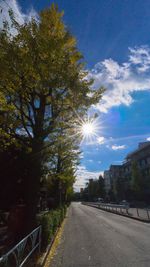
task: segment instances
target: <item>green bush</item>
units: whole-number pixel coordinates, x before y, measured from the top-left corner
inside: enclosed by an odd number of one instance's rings
[[[58,227],[59,227],[65,216],[67,208],[67,206],[66,205],[54,210],[50,211],[44,214],[39,216],[38,219],[38,225],[39,223],[42,227],[42,249],[46,249],[47,246],[51,241],[53,237],[56,232]]]
[[[53,220],[51,214],[52,213],[46,213],[48,214],[43,214],[45,215],[41,216],[39,221],[41,226],[42,226],[42,243],[41,245],[43,249],[45,249],[52,239],[54,233],[53,232]]]
[[[53,220],[53,231],[55,232],[59,226],[61,222],[61,210],[54,210],[52,214]]]

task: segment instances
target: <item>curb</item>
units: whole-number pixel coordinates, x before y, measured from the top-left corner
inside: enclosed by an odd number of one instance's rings
[[[84,205],[95,208],[105,211],[111,213],[125,217],[138,221],[146,223],[150,223],[150,220],[148,220],[136,217],[125,214],[120,213],[111,211],[110,210],[106,210],[95,206],[93,206],[86,204],[81,204]]]
[[[63,222],[62,222],[59,228],[57,228],[56,232],[52,239],[50,243],[47,247],[44,257],[41,263],[41,267],[44,267],[45,263],[46,263],[47,257],[50,252],[52,246],[57,236],[59,230]]]

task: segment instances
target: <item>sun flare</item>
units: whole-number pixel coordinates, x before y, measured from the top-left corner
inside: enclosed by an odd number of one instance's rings
[[[97,119],[93,118],[89,118],[89,117],[83,120],[78,120],[77,124],[79,124],[76,127],[76,134],[79,135],[83,143],[84,140],[85,141],[92,142],[94,138],[96,138],[98,135],[99,129],[99,125]]]
[[[91,122],[87,122],[83,123],[83,124],[81,128],[81,131],[83,136],[90,136],[94,134],[95,132],[95,128],[93,123]]]

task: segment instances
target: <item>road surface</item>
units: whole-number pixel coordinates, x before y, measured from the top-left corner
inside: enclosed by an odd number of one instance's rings
[[[150,224],[148,224],[130,219],[125,217],[107,212],[91,207],[83,205],[79,203],[73,203],[70,208],[61,241],[56,251],[56,253],[49,267],[121,267],[150,267]]]

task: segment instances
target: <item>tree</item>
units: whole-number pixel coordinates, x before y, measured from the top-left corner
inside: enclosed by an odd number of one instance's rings
[[[124,179],[120,178],[122,177],[117,177],[115,182],[114,189],[114,193],[116,197],[117,200],[120,201],[124,199],[125,199],[125,193],[126,189],[125,187],[125,183]]]
[[[24,195],[25,191],[24,188],[26,188],[26,178],[28,175],[29,169],[28,152],[25,147],[23,147],[16,143],[12,143],[7,146],[4,150],[0,149],[0,164],[1,168],[0,183],[0,210],[9,210],[19,199],[23,199],[25,197]]]
[[[11,116],[11,115],[14,110],[14,108],[12,104],[8,103],[3,92],[0,92],[0,151],[8,149],[7,148],[7,147],[15,142],[14,138],[11,138],[10,134],[8,130],[8,128],[13,124],[14,129],[16,127],[16,123],[15,122]]]
[[[100,174],[99,179],[94,179],[96,180],[90,179],[89,182],[86,187],[83,191],[83,195],[87,200],[87,194],[88,196],[88,200],[91,200],[92,201],[98,198],[99,197],[104,198],[105,196],[105,191],[104,180],[102,176]]]
[[[98,182],[99,187],[99,191],[98,194],[99,192],[99,197],[100,197],[104,198],[105,196],[105,186],[104,179],[100,174]]]
[[[56,6],[52,5],[50,9],[42,11],[38,22],[32,19],[32,21],[23,25],[19,25],[15,20],[11,12],[12,25],[16,30],[17,34],[12,37],[8,24],[0,34],[0,73],[1,77],[0,86],[0,90],[4,96],[6,102],[13,106],[13,111],[11,114],[11,120],[15,122],[15,126],[10,123],[7,128],[6,132],[13,138],[19,139],[17,140],[27,146],[30,152],[29,156],[30,160],[30,174],[27,178],[26,201],[28,208],[31,228],[35,221],[36,208],[38,200],[38,193],[40,189],[40,183],[44,167],[47,157],[46,151],[48,151],[47,146],[51,146],[53,151],[55,150],[54,140],[57,140],[58,133],[61,124],[66,128],[73,128],[75,113],[82,117],[86,112],[90,105],[96,103],[100,98],[104,90],[102,88],[93,92],[91,88],[92,81],[87,80],[83,64],[81,63],[82,57],[81,53],[77,50],[76,41],[65,26],[62,20],[63,12],[59,12]],[[51,159],[59,159],[55,152],[51,154]],[[69,171],[73,173],[72,165]]]
[[[132,189],[134,193],[135,197],[137,200],[141,200],[143,199],[144,191],[144,178],[138,167],[137,162],[134,161],[132,164],[132,182],[131,180],[132,185]]]

